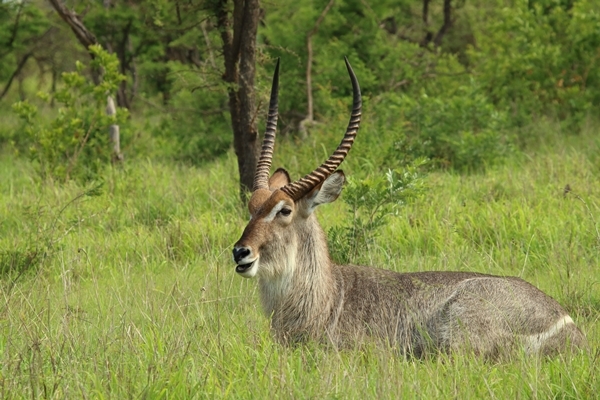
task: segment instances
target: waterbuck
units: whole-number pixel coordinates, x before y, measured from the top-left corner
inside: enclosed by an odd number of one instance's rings
[[[565,310],[553,299],[522,279],[467,272],[431,272],[401,273],[364,266],[335,264],[330,259],[326,237],[315,216],[317,206],[337,200],[345,180],[344,172],[337,170],[351,148],[357,133],[361,117],[361,96],[358,81],[347,59],[346,64],[353,86],[353,108],[348,127],[341,143],[329,159],[312,172],[296,182],[292,182],[286,170],[280,168],[269,178],[278,114],[278,90],[279,60],[274,73],[266,131],[258,164],[256,169],[252,195],[249,201],[250,220],[232,251],[237,273],[245,278],[258,277],[261,298],[265,313],[270,316],[272,329],[276,338],[283,343],[311,340],[325,341],[337,346],[351,346],[361,340],[371,338],[395,347],[403,354],[415,357],[441,351],[467,350],[486,357],[494,357],[521,346],[527,354],[550,354],[586,346],[586,339]]]

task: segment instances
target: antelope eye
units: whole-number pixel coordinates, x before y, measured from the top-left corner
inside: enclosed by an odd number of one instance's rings
[[[288,208],[283,208],[278,212],[282,215],[285,216],[289,216],[291,214],[292,210]]]

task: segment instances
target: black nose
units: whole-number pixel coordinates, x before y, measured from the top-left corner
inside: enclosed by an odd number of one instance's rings
[[[239,247],[241,248],[234,248],[233,251],[233,257],[235,262],[238,263],[244,258],[250,254],[250,250],[248,248],[244,247]]]

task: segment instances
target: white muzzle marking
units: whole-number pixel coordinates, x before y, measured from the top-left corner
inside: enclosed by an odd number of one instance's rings
[[[259,258],[257,258],[253,261],[251,261],[244,263],[238,264],[238,266],[243,265],[247,265],[248,263],[252,263],[252,265],[248,268],[241,272],[236,268],[236,272],[241,276],[245,278],[252,278],[256,275],[258,270]]]

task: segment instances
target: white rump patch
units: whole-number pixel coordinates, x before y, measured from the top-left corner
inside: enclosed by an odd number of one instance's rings
[[[556,334],[568,324],[574,324],[574,322],[570,316],[566,315],[559,320],[547,330],[539,334],[531,335],[527,338],[526,349],[528,353],[538,353],[545,341],[552,337]]]
[[[276,204],[271,211],[264,219],[265,222],[269,222],[273,221],[273,220],[279,211],[281,211],[281,210],[285,204],[285,202],[286,201],[282,200]]]

